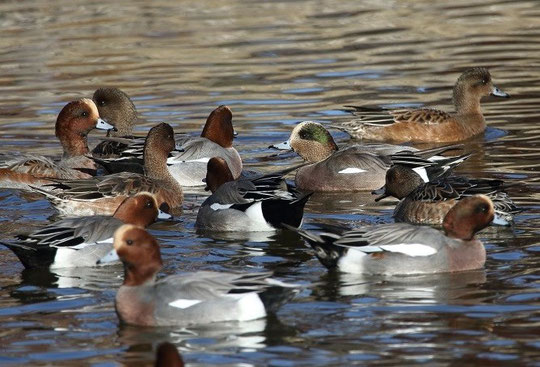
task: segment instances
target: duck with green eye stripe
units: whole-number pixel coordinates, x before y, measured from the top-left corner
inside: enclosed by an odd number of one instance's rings
[[[338,192],[372,190],[376,189],[384,185],[386,172],[392,164],[398,163],[413,166],[418,173],[427,180],[433,179],[434,174],[441,175],[468,158],[469,154],[453,157],[442,157],[437,155],[443,152],[461,147],[453,145],[419,151],[415,148],[385,144],[359,145],[350,146],[339,149],[331,135],[321,124],[311,121],[304,121],[297,125],[293,130],[288,141],[271,146],[276,149],[293,150],[309,163],[298,169],[295,179],[297,187],[303,190],[322,192]]]

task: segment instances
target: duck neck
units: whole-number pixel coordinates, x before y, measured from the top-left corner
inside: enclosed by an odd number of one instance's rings
[[[458,218],[456,218],[460,216],[454,206],[446,215],[443,221],[443,228],[446,236],[454,238],[468,241],[473,240],[476,232],[476,228],[469,221]]]
[[[60,140],[63,148],[63,157],[67,158],[75,156],[80,156],[89,153],[87,138],[87,133],[65,132]]]
[[[179,184],[170,173],[167,167],[167,162],[168,152],[164,152],[163,150],[149,148],[149,146],[145,146],[144,153],[143,152],[144,160],[144,167],[145,175],[150,178],[167,182],[168,187],[181,190],[181,186]]]
[[[129,110],[129,112],[126,112],[127,116],[123,117],[121,121],[115,124],[115,129],[107,130],[107,137],[124,137],[131,136],[133,132],[133,126],[137,118],[137,114],[135,110]]]
[[[124,279],[123,286],[139,286],[151,282],[155,282],[155,277],[157,273],[161,268],[161,263],[151,264],[153,263],[140,264],[136,267],[130,264],[126,263],[124,265]]]
[[[453,99],[455,107],[457,114],[462,115],[482,115],[482,111],[480,101],[481,97],[475,94],[471,93],[467,91],[465,86],[461,84],[457,84],[454,88],[453,95]]]

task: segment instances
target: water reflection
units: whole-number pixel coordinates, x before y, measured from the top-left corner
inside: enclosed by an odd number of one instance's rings
[[[321,276],[321,280],[313,290],[319,299],[339,300],[343,297],[355,297],[368,296],[377,300],[377,304],[476,304],[479,300],[478,288],[486,282],[486,273],[484,269],[475,271],[426,275],[385,277],[344,273],[333,271]]]
[[[142,353],[148,354],[160,343],[167,341],[176,345],[182,354],[196,358],[198,363],[222,363],[230,357],[235,358],[240,352],[249,354],[272,345],[280,345],[286,342],[286,338],[294,337],[299,334],[296,329],[283,323],[274,315],[270,315],[266,318],[244,322],[225,322],[186,328],[148,328],[126,325],[119,325],[118,338],[121,343],[128,346],[123,354],[122,361],[128,364],[133,360],[140,359]],[[212,358],[212,354],[217,352],[221,355]],[[251,365],[244,362],[238,365]]]

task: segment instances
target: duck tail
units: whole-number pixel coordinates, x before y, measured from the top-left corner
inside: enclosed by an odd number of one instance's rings
[[[306,241],[315,251],[315,255],[323,265],[329,269],[337,269],[338,261],[345,253],[347,251],[346,247],[339,246],[333,243],[341,237],[333,233],[322,233],[318,235],[314,233],[283,224],[284,227],[298,233],[302,237],[303,237]]]
[[[47,198],[53,200],[58,198],[54,193],[50,191],[37,186],[29,185],[29,186],[31,189],[32,190],[39,193],[43,195]],[[50,189],[53,189],[58,187],[58,184],[56,183],[52,183],[45,186],[50,187]]]
[[[279,198],[263,200],[262,203],[262,212],[266,221],[276,228],[282,228],[284,224],[298,228],[302,224],[304,208],[309,198],[314,193],[309,193],[292,200]]]
[[[14,242],[0,242],[0,244],[10,249],[18,258],[25,268],[44,268],[48,266],[53,263],[56,249],[50,248],[37,249],[37,248],[20,243]]]
[[[427,149],[423,149],[416,152],[419,155],[426,159],[435,156],[440,155],[443,153],[450,151],[458,150],[462,150],[464,148],[464,144],[448,144],[450,145],[445,145],[437,147]]]

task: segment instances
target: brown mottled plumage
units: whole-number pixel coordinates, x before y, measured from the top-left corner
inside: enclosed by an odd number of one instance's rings
[[[501,97],[509,97],[507,93],[502,92],[493,85],[489,71],[484,68],[473,68],[465,71],[458,79],[454,87],[453,96],[456,112],[451,114],[446,112],[427,108],[411,110],[377,110],[354,106],[346,106],[354,109],[353,113],[360,118],[334,126],[349,133],[352,138],[380,141],[405,142],[430,142],[447,143],[465,140],[482,133],[487,128],[480,104],[481,98],[490,94]]]
[[[159,205],[167,202],[172,214],[180,214],[183,200],[182,188],[170,174],[167,168],[166,162],[168,154],[175,148],[174,133],[172,128],[166,123],[162,123],[149,130],[144,149],[145,175],[127,172],[93,178],[86,180],[78,180],[62,181],[55,184],[56,190],[50,193],[44,193],[62,213],[72,215],[111,215],[125,198],[142,191],[147,191],[155,195]]]
[[[55,133],[63,148],[63,158],[57,162],[43,156],[26,156],[18,159],[5,161],[0,169],[0,187],[27,188],[29,184],[39,186],[49,183],[46,179],[77,179],[88,178],[95,174],[96,166],[93,161],[85,156],[89,151],[87,140],[88,133],[97,127],[102,129],[107,127],[100,118],[97,107],[91,99],[80,99],[68,103],[59,113],[55,126]]]

